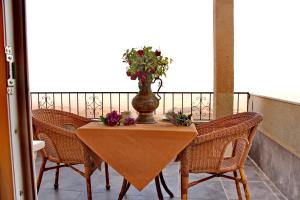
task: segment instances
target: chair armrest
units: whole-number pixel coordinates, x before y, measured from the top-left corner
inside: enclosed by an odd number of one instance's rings
[[[72,115],[71,117],[73,122],[74,122],[74,126],[77,128],[81,127],[82,126],[93,121],[92,119],[87,118],[73,114]]]

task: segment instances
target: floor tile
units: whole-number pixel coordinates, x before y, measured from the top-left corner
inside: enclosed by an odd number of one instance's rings
[[[220,181],[206,181],[208,182],[201,183],[197,185],[190,188],[188,192],[188,197],[192,199],[193,198],[201,199],[206,200],[225,200],[227,199]]]
[[[59,188],[63,190],[69,190],[82,192],[84,187],[85,187],[85,181],[84,177],[83,177],[76,172],[74,171],[70,168],[62,168],[60,169],[59,180]],[[55,170],[45,171],[42,181],[41,188],[43,188],[52,189],[54,184],[55,176]]]
[[[39,200],[82,200],[82,194],[81,192],[71,191],[59,190],[49,189],[45,189],[41,188],[38,195]]]
[[[51,170],[44,173],[44,175],[39,194],[39,199],[44,200],[85,200],[87,199],[85,178],[69,168],[60,168],[59,185],[59,189],[55,191],[53,187],[55,170]],[[221,178],[215,178],[190,188],[188,192],[188,196],[190,200],[227,200],[226,193],[229,199],[237,199],[234,181]],[[256,167],[250,160],[246,160],[245,167],[246,173],[249,182],[252,200],[285,200],[282,196],[275,197],[280,193],[268,180]],[[123,178],[116,171],[109,167],[111,189],[107,192],[106,187],[104,170],[100,171],[96,170],[91,177],[92,190],[93,199],[109,200],[113,200],[117,199],[122,185]],[[180,200],[180,184],[179,163],[171,162],[163,171],[166,183],[175,196],[172,200]],[[139,191],[132,186],[129,190],[124,198],[126,200],[157,200],[157,194],[156,187],[154,181],[153,181],[141,191]],[[201,173],[203,174],[190,174],[189,181],[197,180],[208,176],[209,175]],[[163,194],[165,200],[171,200],[171,199],[161,186]],[[41,161],[38,157],[36,164],[36,170],[38,172]],[[83,165],[77,165],[79,169],[83,170]],[[54,166],[50,162],[47,166]],[[224,192],[223,185],[225,189]]]
[[[276,200],[277,198],[275,194],[269,189],[263,181],[258,181],[256,182],[249,182],[250,193],[251,197],[252,200],[265,200],[263,199],[270,200]],[[223,182],[224,187],[227,195],[228,195],[229,199],[237,199],[237,194],[235,184],[232,180],[232,182],[225,181],[227,182]],[[243,198],[244,196],[244,192],[242,184],[240,184],[240,187],[242,192]]]

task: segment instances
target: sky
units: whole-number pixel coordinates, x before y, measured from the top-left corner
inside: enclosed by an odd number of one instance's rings
[[[154,0],[150,1],[142,0],[38,0],[27,0],[27,20],[28,54],[30,77],[30,91],[134,91],[138,90],[137,81],[132,81],[126,75],[126,64],[121,61],[122,54],[129,48],[140,48],[145,45],[162,50],[162,56],[170,57],[175,61],[170,66],[167,76],[163,78],[163,91],[213,91],[213,0]],[[253,0],[249,1],[235,0],[235,55],[234,59],[235,75],[235,91],[248,91],[252,93],[300,102],[299,58],[300,38],[300,26],[298,26],[300,17],[300,0]]]

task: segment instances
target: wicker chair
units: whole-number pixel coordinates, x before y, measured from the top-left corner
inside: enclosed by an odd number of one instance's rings
[[[43,175],[44,172],[49,170],[56,169],[54,188],[58,189],[59,169],[62,167],[69,167],[78,173],[86,179],[87,195],[89,200],[92,200],[91,185],[90,177],[97,167],[100,168],[102,161],[99,157],[95,156],[76,136],[74,132],[76,129],[90,122],[91,120],[74,114],[62,111],[50,109],[39,109],[32,111],[32,117],[34,136],[37,139],[45,141],[45,148],[41,151],[42,161],[37,182],[37,188],[39,190]],[[106,189],[110,190],[108,168],[105,162],[106,185]],[[83,164],[84,166],[84,173],[72,165]],[[56,163],[56,166],[46,167],[47,160]]]
[[[215,177],[222,177],[234,180],[236,185],[238,199],[242,200],[242,197],[240,189],[240,182],[242,183],[244,188],[246,199],[250,200],[250,193],[244,169],[244,163],[246,159],[256,132],[257,125],[262,121],[261,115],[251,112],[245,112],[218,119],[207,123],[203,125],[197,125],[198,136],[196,138],[185,150],[180,153],[177,159],[181,161],[181,195],[182,199],[187,199],[187,194],[188,188]],[[206,173],[210,174],[208,177],[195,181],[189,183],[189,173]],[[232,157],[225,157],[225,151],[229,145],[232,145]],[[233,177],[226,174],[227,172],[233,172]],[[240,173],[240,177],[238,177],[238,170]]]

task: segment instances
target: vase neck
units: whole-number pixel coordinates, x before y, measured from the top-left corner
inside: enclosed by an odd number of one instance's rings
[[[140,91],[139,92],[144,94],[147,93],[152,92],[151,85],[151,80],[149,80],[145,81],[142,85],[141,80],[139,83],[139,87]]]

